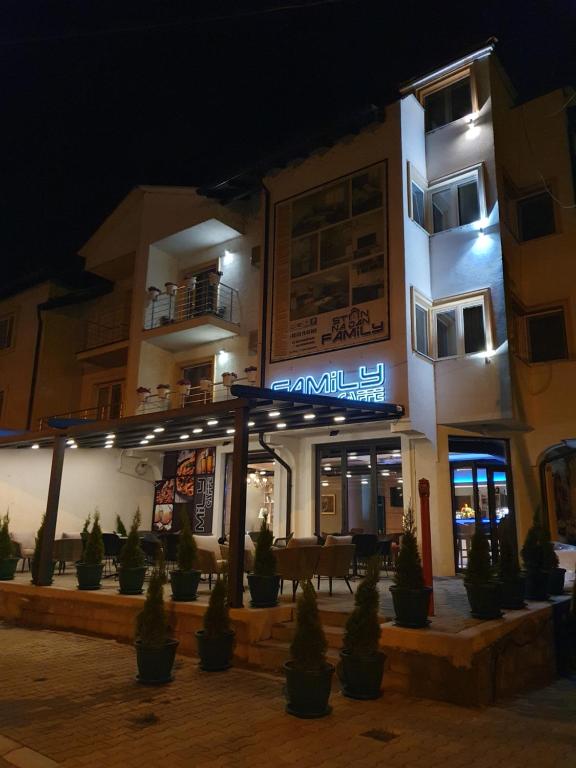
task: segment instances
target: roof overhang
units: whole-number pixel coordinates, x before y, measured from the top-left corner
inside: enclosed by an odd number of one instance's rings
[[[422,88],[440,78],[445,77],[473,63],[474,61],[482,59],[490,55],[493,51],[495,46],[495,42],[489,42],[488,44],[437,69],[431,72],[410,81],[401,86],[399,90],[403,96],[417,89]]]

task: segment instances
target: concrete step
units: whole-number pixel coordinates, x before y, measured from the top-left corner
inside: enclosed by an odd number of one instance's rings
[[[262,669],[270,671],[282,671],[283,664],[290,659],[290,641],[273,640],[262,641],[250,647],[250,656],[249,660],[250,664],[257,666]],[[326,656],[329,663],[336,665],[339,660],[339,652],[334,648],[328,648]]]
[[[283,642],[290,643],[293,638],[295,630],[295,622],[287,622],[283,623],[278,623],[273,625],[271,631],[271,636],[273,640],[278,640]],[[323,626],[329,648],[340,649],[342,645],[342,640],[345,628],[336,626]]]

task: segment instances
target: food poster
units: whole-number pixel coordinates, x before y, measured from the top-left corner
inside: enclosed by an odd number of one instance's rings
[[[387,201],[386,196],[386,163],[380,163],[276,205],[271,346],[271,363],[389,338]]]
[[[179,520],[174,520],[174,509],[187,510],[190,518],[193,533],[202,534],[212,534],[214,499],[215,447],[167,453],[164,462],[164,473],[165,479],[156,483],[156,491],[154,519],[155,530],[170,530],[177,531],[180,527]],[[156,508],[160,505],[158,501],[159,489],[163,489],[163,500],[169,496],[168,486],[172,488],[172,513],[169,527],[156,527]],[[159,519],[162,525],[162,514]]]
[[[171,531],[173,527],[174,517],[175,479],[164,479],[155,482],[153,517],[152,530],[157,532],[166,531]]]

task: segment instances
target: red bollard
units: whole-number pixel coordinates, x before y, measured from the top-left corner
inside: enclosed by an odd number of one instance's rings
[[[423,478],[418,481],[418,489],[420,500],[421,526],[421,541],[423,570],[425,586],[433,588],[432,556],[430,514],[429,502],[430,490],[430,485],[427,479]],[[434,613],[434,598],[432,590],[430,597],[428,615],[433,617]]]

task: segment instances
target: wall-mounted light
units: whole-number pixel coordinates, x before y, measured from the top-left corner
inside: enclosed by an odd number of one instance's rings
[[[226,266],[231,265],[234,259],[234,254],[230,251],[226,249],[224,252],[223,263]]]
[[[466,133],[466,138],[470,140],[476,138],[480,132],[480,128],[476,124],[479,114],[478,112],[473,112],[467,117],[467,121],[468,129]]]

